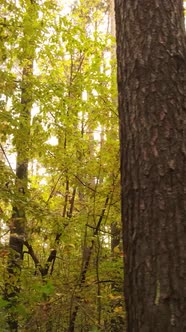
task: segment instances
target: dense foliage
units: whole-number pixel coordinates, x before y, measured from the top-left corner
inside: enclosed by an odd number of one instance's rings
[[[115,59],[113,55],[114,39],[111,33],[111,17],[110,4],[102,0],[74,2],[72,6],[61,6],[60,1],[3,0],[1,7],[0,34],[1,51],[0,82],[1,89],[0,112],[0,150],[0,189],[0,206],[1,240],[0,245],[1,275],[0,324],[4,331],[9,331],[11,319],[18,319],[19,331],[75,331],[115,331],[114,324],[123,320],[124,314],[121,289],[122,281],[122,256],[119,225],[120,217],[118,126],[116,104]],[[11,258],[13,248],[11,238],[21,241],[21,262],[16,270],[16,258]]]

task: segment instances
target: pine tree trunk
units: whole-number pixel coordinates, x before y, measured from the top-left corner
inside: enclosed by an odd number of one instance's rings
[[[129,0],[115,0],[117,41],[118,82],[121,154],[122,210],[122,219],[124,236],[125,260],[125,296],[128,319],[128,332],[155,332],[186,331],[186,230],[185,226],[186,216],[186,54],[183,4],[182,0],[133,1]]]

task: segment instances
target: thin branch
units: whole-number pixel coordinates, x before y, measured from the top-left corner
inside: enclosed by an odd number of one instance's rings
[[[105,231],[101,229],[99,229],[99,232],[110,235],[112,235],[112,233],[107,231]],[[87,224],[85,225],[90,228],[95,230],[96,228],[97,227]]]
[[[95,230],[94,233],[94,235],[97,235],[99,231],[102,220],[105,214],[105,211],[109,201],[109,194],[106,198],[105,202],[104,207],[102,210],[100,217]]]
[[[6,231],[6,232],[1,235],[0,234],[0,238],[2,238],[9,233],[9,230]]]
[[[47,204],[52,197],[54,192],[55,191],[58,184],[63,174],[60,174],[57,180],[52,189],[46,202]]]
[[[8,158],[4,149],[1,143],[0,142],[0,147],[7,162],[13,174],[15,175],[15,173]]]
[[[29,251],[24,253],[28,253],[32,258],[34,262],[36,267],[39,267],[40,272],[41,272],[41,268],[39,260],[36,255],[34,251],[32,246],[27,242],[29,241],[24,241],[23,243],[27,248],[28,250]]]
[[[74,177],[85,187],[89,189],[94,192],[96,192],[96,190],[91,187],[87,184],[82,181],[78,176],[74,174]]]

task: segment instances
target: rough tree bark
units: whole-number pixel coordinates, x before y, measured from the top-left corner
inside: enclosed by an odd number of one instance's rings
[[[134,331],[139,332],[186,331],[186,230],[185,226],[186,216],[186,53],[183,5],[183,0],[115,0],[117,41],[118,82],[121,154],[122,212],[122,218],[124,238],[125,267],[125,296],[128,320],[128,332]]]

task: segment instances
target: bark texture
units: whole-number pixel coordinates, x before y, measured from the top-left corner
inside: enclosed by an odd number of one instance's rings
[[[125,296],[128,320],[128,332],[159,332],[186,331],[186,55],[183,0],[115,0],[117,45],[118,77],[120,131],[121,152],[122,216],[124,239],[125,267]]]

